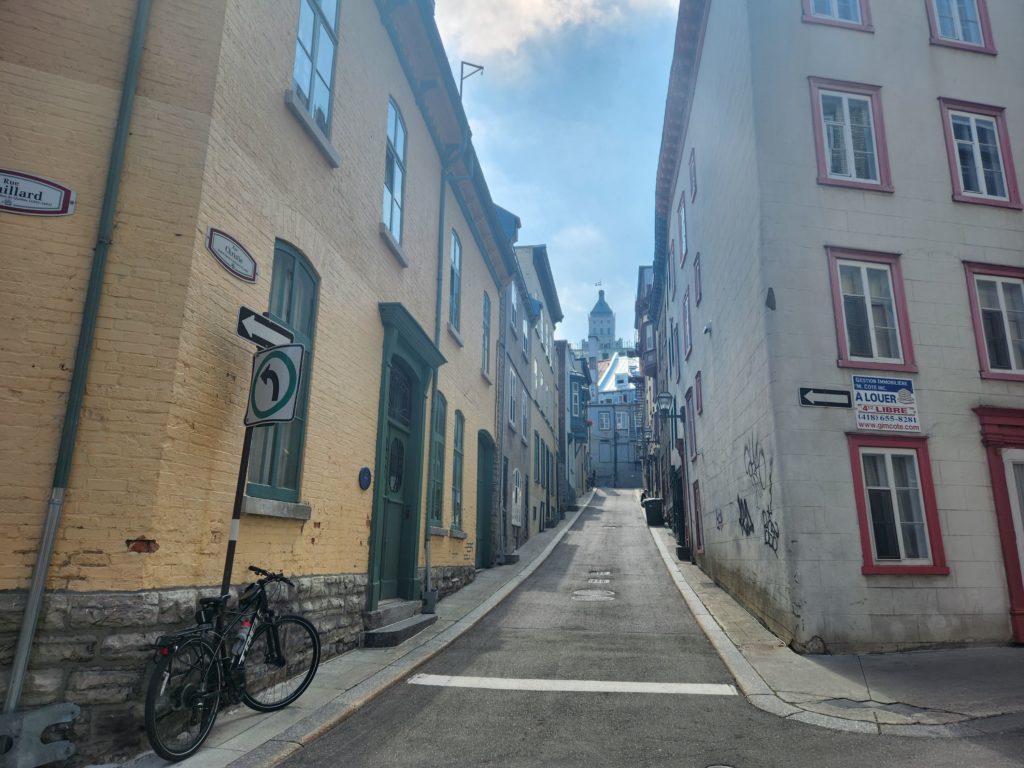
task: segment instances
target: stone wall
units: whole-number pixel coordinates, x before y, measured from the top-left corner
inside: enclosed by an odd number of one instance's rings
[[[184,588],[153,591],[123,592],[53,592],[46,595],[19,709],[30,708],[68,700],[81,706],[82,711],[69,736],[78,749],[74,765],[128,757],[148,749],[143,728],[146,666],[152,652],[151,644],[157,636],[192,624],[199,597],[217,594],[216,588]],[[297,613],[310,619],[320,632],[323,660],[359,646],[367,589],[366,574],[335,574],[295,578],[296,588],[272,587],[271,604],[280,613]],[[0,696],[6,692],[18,631],[23,618],[26,592],[0,592]],[[473,569],[437,568],[442,594],[447,594],[472,580]]]

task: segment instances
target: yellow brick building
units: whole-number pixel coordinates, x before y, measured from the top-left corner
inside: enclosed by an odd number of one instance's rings
[[[0,90],[5,94],[6,140],[0,147],[0,171],[49,179],[76,192],[76,206],[69,216],[32,216],[0,211],[4,305],[18,326],[0,342],[0,526],[0,663],[8,669],[47,515],[60,511],[36,644],[20,700],[25,706],[72,699],[91,712],[76,738],[85,757],[131,754],[138,741],[133,709],[141,673],[148,637],[189,618],[198,592],[217,589],[224,564],[255,347],[235,334],[240,305],[249,306],[294,330],[307,355],[295,424],[256,428],[235,558],[235,583],[249,562],[300,576],[302,609],[317,623],[329,654],[358,643],[364,617],[390,600],[418,601],[427,585],[444,593],[473,578],[474,568],[491,564],[499,297],[517,269],[515,254],[496,217],[428,0],[405,3],[290,0],[163,0],[148,7],[146,0],[109,0],[100,13],[86,3],[0,4]],[[105,255],[92,334],[78,352],[86,291],[100,251]],[[251,257],[256,274],[239,277],[215,258],[217,232],[230,236],[239,265]],[[134,39],[139,43],[137,87],[129,116],[118,121]],[[47,663],[37,652],[42,643],[76,649]],[[111,152],[123,127],[123,168],[111,175]],[[54,494],[64,457],[67,493]],[[373,478],[364,491],[358,481],[364,468]]]

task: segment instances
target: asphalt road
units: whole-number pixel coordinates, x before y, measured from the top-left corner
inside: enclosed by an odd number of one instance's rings
[[[595,496],[595,507],[585,512],[544,564],[484,620],[417,672],[421,675],[442,676],[469,688],[401,682],[283,765],[292,768],[311,766],[351,767],[506,766],[548,768],[552,766],[646,766],[755,768],[901,766],[1024,767],[1024,747],[1020,733],[960,741],[847,734],[784,720],[750,706],[741,695],[719,695],[733,680],[693,619],[664,568],[632,491],[605,491]],[[613,683],[687,683],[702,693],[620,692],[606,690]],[[586,692],[559,690],[577,681],[602,681]]]

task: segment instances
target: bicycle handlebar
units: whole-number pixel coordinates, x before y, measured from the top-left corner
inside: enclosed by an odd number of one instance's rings
[[[276,573],[265,570],[254,565],[249,565],[248,570],[255,573],[260,576],[266,581],[280,581],[294,588],[294,583],[284,576],[283,573]]]

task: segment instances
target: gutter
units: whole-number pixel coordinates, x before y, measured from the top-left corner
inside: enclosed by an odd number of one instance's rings
[[[14,713],[21,695],[33,640],[38,622],[47,575],[50,567],[67,488],[84,396],[104,279],[108,251],[112,241],[114,219],[124,160],[150,9],[150,0],[137,0],[137,9],[128,56],[100,216],[100,221],[83,312],[82,320],[49,503],[14,659],[4,709],[5,714]]]

